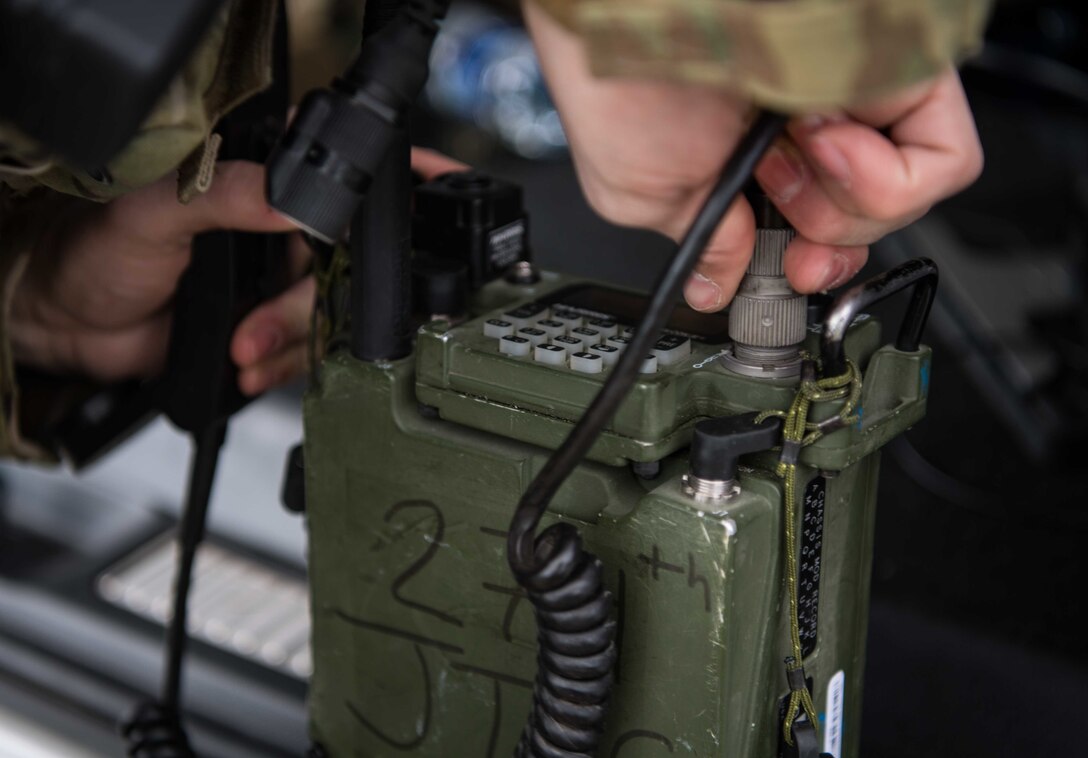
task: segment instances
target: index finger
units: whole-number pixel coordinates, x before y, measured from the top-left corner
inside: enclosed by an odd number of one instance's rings
[[[434,150],[420,147],[411,147],[411,166],[414,171],[422,175],[424,179],[428,181],[449,172],[466,170],[470,168],[467,164],[462,163]]]
[[[803,235],[830,244],[866,244],[920,216],[934,203],[965,188],[981,173],[982,153],[972,116],[956,72],[951,70],[924,89],[917,88],[886,101],[849,111],[850,120],[801,121],[791,125],[790,134],[812,172],[813,180],[782,209]]]

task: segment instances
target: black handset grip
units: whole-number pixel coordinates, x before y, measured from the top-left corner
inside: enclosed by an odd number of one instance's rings
[[[229,355],[230,338],[239,323],[252,308],[281,292],[288,285],[287,235],[216,231],[198,235],[193,241],[191,265],[181,277],[173,305],[174,319],[166,369],[161,378],[110,389],[84,404],[50,430],[47,437],[77,468],[92,462],[133,433],[162,410],[180,428],[193,433],[227,417],[247,403],[237,387],[237,371]],[[278,22],[273,47],[273,84],[233,110],[215,128],[222,138],[219,159],[263,162],[282,129],[288,106],[287,38],[285,24]]]
[[[243,318],[266,298],[281,290],[285,279],[286,249],[284,236],[226,231],[216,231],[199,235],[194,239],[191,263],[179,282],[175,300],[173,325],[165,374],[159,390],[162,410],[176,427],[189,432],[195,432],[225,421],[250,400],[238,388],[238,370],[230,356],[230,344],[234,331]]]
[[[283,291],[289,282],[286,235],[221,230],[200,234],[193,240],[191,262],[178,284],[174,304],[174,317],[166,369],[157,393],[161,409],[176,426],[191,433],[206,430],[216,422],[223,422],[248,402],[237,386],[238,371],[229,354],[231,337],[241,320],[260,303]],[[281,22],[276,27],[273,84],[234,109],[216,127],[222,138],[218,159],[264,162],[281,133],[288,105],[288,70],[286,24]]]

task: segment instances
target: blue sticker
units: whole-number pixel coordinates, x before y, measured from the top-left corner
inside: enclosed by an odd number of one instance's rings
[[[860,431],[861,430],[864,416],[864,409],[862,405],[858,405],[856,412],[857,418],[857,422],[855,428]]]
[[[930,380],[930,362],[927,358],[922,364],[920,368],[920,373],[921,393],[924,398],[929,396],[928,395]]]

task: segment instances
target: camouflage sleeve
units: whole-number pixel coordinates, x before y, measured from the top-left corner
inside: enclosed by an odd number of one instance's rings
[[[12,457],[29,460],[47,461],[56,459],[50,452],[28,440],[21,430],[21,398],[16,377],[16,367],[11,343],[8,339],[13,296],[26,268],[30,249],[34,246],[36,237],[47,227],[48,219],[53,216],[54,201],[60,198],[56,193],[35,193],[31,196],[15,197],[10,189],[0,184],[0,457]]]
[[[97,201],[107,201],[153,182],[176,169],[179,173],[179,198],[184,202],[209,188],[219,140],[211,131],[224,114],[271,82],[271,47],[276,15],[276,0],[230,0],[206,33],[200,45],[160,99],[127,146],[103,168],[89,173],[46,155],[28,138],[0,122],[0,183],[20,193],[43,187]]]
[[[860,103],[928,78],[978,49],[993,0],[536,0],[558,20],[581,35],[586,42],[593,71],[596,75],[671,79],[732,89],[762,105],[788,111],[812,110]]]
[[[104,202],[150,183],[173,171],[178,171],[178,198],[183,202],[209,188],[219,142],[211,130],[222,115],[271,81],[271,45],[276,13],[276,0],[230,0],[180,74],[176,77],[130,143],[102,170],[88,173],[44,154],[34,141],[0,122],[0,456],[42,461],[55,460],[54,452],[34,443],[34,420],[43,408],[53,415],[62,412],[85,382],[77,378],[65,378],[47,385],[38,379],[20,391],[10,337],[12,299],[40,233],[56,221],[51,209],[75,197]]]

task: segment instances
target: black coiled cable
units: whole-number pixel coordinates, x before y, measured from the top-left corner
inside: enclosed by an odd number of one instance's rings
[[[129,745],[125,754],[131,758],[194,758],[195,754],[192,750],[175,709],[168,709],[155,702],[146,702],[141,704],[122,728],[122,735]]]
[[[532,711],[516,753],[517,758],[569,758],[592,755],[598,743],[613,679],[613,670],[617,652],[615,645],[615,622],[609,618],[612,605],[612,596],[603,586],[601,561],[584,549],[576,529],[568,524],[557,524],[546,529],[537,540],[537,557],[542,562],[536,571],[517,575],[517,580],[527,591],[537,619],[539,647],[538,675],[534,684]]]
[[[521,499],[512,518],[507,541],[507,558],[516,579],[529,595],[538,623],[538,673],[534,686],[532,712],[516,752],[517,758],[592,758],[604,726],[617,651],[615,647],[615,623],[610,619],[612,596],[604,587],[600,560],[583,548],[577,530],[569,524],[555,524],[536,536],[536,529],[555,493],[593,445],[638,376],[639,366],[682,295],[683,287],[720,222],[751,177],[759,160],[785,126],[786,116],[763,111],[758,117],[724,168],[719,179],[654,288],[645,316],[606,382],[562,445],[553,453]]]

